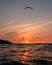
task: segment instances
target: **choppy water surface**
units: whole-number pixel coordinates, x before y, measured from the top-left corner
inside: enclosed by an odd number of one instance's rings
[[[32,44],[34,45],[30,44],[32,45],[28,44],[30,45],[25,44],[27,45],[23,44],[25,45],[21,44],[23,45],[15,44],[3,44],[5,45],[0,44],[0,64],[6,62],[10,62],[11,60],[15,61],[19,62],[17,61],[24,63],[25,64],[26,63],[30,65],[35,65],[37,64],[33,61],[36,59],[41,60],[51,61],[52,63],[52,45],[47,45],[46,44],[40,45],[42,44],[38,45]]]

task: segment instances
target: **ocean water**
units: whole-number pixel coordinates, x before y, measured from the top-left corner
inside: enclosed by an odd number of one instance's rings
[[[4,63],[12,61],[20,62],[24,64],[33,65],[45,65],[43,62],[43,64],[40,62],[36,60],[44,60],[48,62],[48,63],[47,65],[51,65],[52,65],[52,63],[50,64],[49,63],[50,62],[52,62],[52,49],[52,44],[38,44],[40,45],[36,44],[0,44],[0,65],[3,63]]]

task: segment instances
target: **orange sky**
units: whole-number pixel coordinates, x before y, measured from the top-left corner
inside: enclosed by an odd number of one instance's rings
[[[43,42],[47,43],[50,42],[51,44],[52,40],[52,34],[51,36],[52,32],[52,29],[50,28],[52,23],[52,21],[42,21],[44,22],[40,21],[39,23],[33,23],[27,24],[29,23],[25,24],[17,25],[12,25],[11,27],[11,25],[7,27],[3,28],[0,29],[0,35],[1,33],[0,38],[4,39],[17,43],[25,43],[26,40],[28,40],[28,43],[45,43]]]

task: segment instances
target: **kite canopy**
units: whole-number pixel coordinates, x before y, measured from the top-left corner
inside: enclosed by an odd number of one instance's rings
[[[23,9],[31,9],[33,12],[33,8],[31,7],[26,7]]]

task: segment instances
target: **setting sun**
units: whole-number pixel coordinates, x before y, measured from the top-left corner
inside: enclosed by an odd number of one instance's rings
[[[29,41],[27,40],[25,40],[25,43],[29,43]]]

